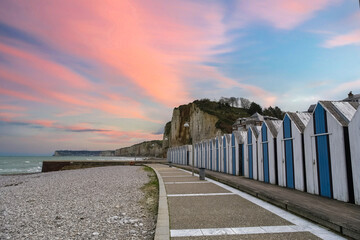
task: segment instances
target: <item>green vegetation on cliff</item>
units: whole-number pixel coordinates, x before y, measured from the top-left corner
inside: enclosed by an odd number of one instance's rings
[[[242,108],[232,107],[228,104],[221,103],[219,102],[211,101],[208,99],[204,99],[200,100],[195,100],[193,103],[197,105],[201,110],[207,113],[215,116],[219,119],[217,123],[216,122],[216,127],[220,129],[225,133],[231,133],[232,131],[232,126],[238,118],[243,117],[248,117],[249,115],[246,109]]]

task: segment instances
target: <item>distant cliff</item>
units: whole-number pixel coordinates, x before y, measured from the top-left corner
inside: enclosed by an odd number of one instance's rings
[[[81,151],[73,150],[75,151],[69,150],[56,150],[53,155],[54,156],[115,156],[115,151],[110,150],[102,151],[95,151],[79,150]]]
[[[154,140],[152,141],[148,141],[133,145],[129,147],[120,148],[115,150],[115,156],[132,156],[151,157],[164,157],[164,152],[162,146],[163,144],[161,140]]]
[[[205,139],[209,139],[221,134],[232,132],[232,125],[239,117],[247,117],[249,115],[245,109],[241,108],[232,107],[227,104],[223,104],[219,102],[211,101],[207,99],[202,100],[197,100],[191,103],[174,108],[171,121],[166,124],[164,129],[163,144],[164,152],[169,147],[179,146],[181,145],[195,143]],[[184,127],[184,123],[188,123],[190,127]]]

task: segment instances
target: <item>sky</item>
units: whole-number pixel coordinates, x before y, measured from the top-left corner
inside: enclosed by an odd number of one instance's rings
[[[111,150],[149,140],[161,139],[165,123],[171,120],[173,108],[203,98],[217,100],[221,97],[245,97],[265,107],[278,106],[285,111],[302,111],[319,100],[339,100],[347,97],[348,92],[360,93],[360,9],[358,0],[236,0],[210,1],[106,0],[54,0],[0,0],[0,155],[50,155],[57,149],[80,150]]]

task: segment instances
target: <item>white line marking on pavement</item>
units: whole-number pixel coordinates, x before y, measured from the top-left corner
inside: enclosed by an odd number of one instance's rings
[[[167,182],[164,184],[190,184],[197,183],[195,184],[200,183],[210,183],[206,181],[198,181],[196,182]]]
[[[311,231],[311,229],[304,229],[298,226],[294,225],[286,225],[284,226],[266,226],[250,227],[228,228],[218,228],[196,229],[182,229],[170,230],[171,237],[184,237],[205,236],[209,236],[230,235],[237,235],[260,234],[282,233],[301,232]]]
[[[171,197],[181,197],[198,196],[213,196],[230,195],[237,195],[234,193],[201,193],[197,194],[169,194],[166,196]]]
[[[204,179],[215,184],[231,192],[238,195],[243,198],[267,210],[292,223],[295,224],[299,231],[306,231],[310,232],[320,238],[328,240],[344,240],[347,239],[337,234],[332,232],[326,228],[311,222],[295,215],[282,209],[264,201],[241,191],[226,185],[208,178]],[[185,172],[192,173],[188,171],[183,169],[179,169]],[[199,175],[195,174],[197,176]]]

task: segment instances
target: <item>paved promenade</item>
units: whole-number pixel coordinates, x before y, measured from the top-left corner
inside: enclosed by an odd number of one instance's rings
[[[167,197],[167,207],[169,214],[169,231],[171,239],[181,240],[192,239],[293,239],[343,239],[341,236],[322,227],[248,194],[213,180],[209,179],[201,182],[197,176],[193,177],[190,172],[177,168],[159,164],[155,165],[151,165],[157,172],[163,185],[163,189]],[[159,210],[164,209],[164,200]],[[164,225],[162,225],[162,230],[164,230]]]

